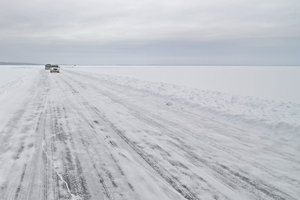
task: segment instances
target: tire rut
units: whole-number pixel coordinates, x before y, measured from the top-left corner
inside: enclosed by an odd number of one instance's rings
[[[231,184],[231,182],[238,182],[240,189],[244,189],[250,192],[254,192],[260,191],[261,195],[265,195],[266,198],[279,199],[279,200],[286,199],[295,199],[272,186],[266,184],[260,180],[254,177],[246,177],[238,172],[230,170],[228,167],[214,164],[207,160],[201,159],[193,155],[194,153],[188,149],[180,147],[180,149],[184,151],[188,155],[185,159],[195,164],[195,166],[201,167],[205,166],[209,169],[214,171],[217,179],[236,190],[236,185]],[[178,127],[178,125],[165,120],[149,113],[144,110],[140,112],[135,108],[129,106],[128,104],[124,105],[124,103],[107,94],[102,93],[115,102],[127,108],[131,114],[144,121],[157,127],[167,133],[172,133],[172,130],[165,127],[165,124],[169,124],[173,127]],[[124,136],[125,134],[121,131],[112,123],[107,119],[101,115],[100,111],[93,107],[94,111],[98,113],[99,117],[100,117],[109,124],[112,129],[127,143],[136,151],[140,151],[137,146]],[[155,163],[148,159],[151,156],[141,153],[137,153],[154,169],[160,168]],[[176,186],[173,185],[169,179],[169,177],[164,176],[160,170],[155,170],[179,192],[182,191]],[[190,133],[188,134],[193,134],[193,132],[186,129],[184,131]],[[172,138],[178,141],[178,138],[173,135]],[[155,119],[155,121],[147,117],[145,116],[150,116]],[[100,91],[96,86],[93,90]],[[221,151],[226,152],[226,149],[218,149]],[[84,75],[74,74],[84,77]],[[77,82],[76,81],[73,77],[73,81]],[[160,120],[160,123],[155,122]],[[186,197],[183,195],[186,199],[190,197]],[[96,80],[98,82],[102,81]],[[76,83],[79,85],[81,83]],[[185,145],[181,145],[184,147]],[[164,123],[164,125],[161,124]]]
[[[180,194],[186,199],[191,200],[198,200],[198,199],[195,194],[192,193],[185,185],[181,183],[173,177],[162,167],[152,158],[153,159],[149,158],[152,157],[145,152],[141,150],[132,142],[126,137],[124,135],[115,125],[102,116],[99,110],[95,109],[95,107],[90,105],[89,105],[86,100],[84,105],[85,105],[87,110],[88,110],[92,109],[105,123],[115,131],[115,133],[119,135],[121,139],[129,145],[142,159],[147,162],[152,169],[153,169],[167,182]],[[73,94],[77,96],[81,99],[85,99],[84,98],[79,92],[74,92]],[[66,81],[64,79],[64,81],[69,87],[73,88],[73,86]]]

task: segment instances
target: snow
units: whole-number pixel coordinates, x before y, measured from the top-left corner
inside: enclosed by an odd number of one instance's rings
[[[271,100],[300,103],[300,94],[298,91],[298,87],[300,84],[300,67],[296,66],[116,66],[76,66],[71,68],[74,70],[82,70],[87,72],[110,75],[134,78],[154,82],[160,82],[196,88],[202,90],[207,90],[244,96],[248,96]]]
[[[281,140],[295,141],[298,145],[300,141],[300,94],[297,86],[300,85],[300,67],[247,67],[243,66],[227,67],[223,66],[215,67],[143,67],[90,67],[84,66],[82,67],[70,67],[75,72],[87,73],[89,76],[98,77],[111,83],[120,85],[128,88],[166,97],[169,101],[177,102],[178,104],[189,105],[194,108],[234,123],[243,123],[244,126],[250,126],[265,130],[271,137],[275,136]],[[170,102],[166,102],[166,104],[173,104]]]
[[[4,65],[0,65],[0,71],[1,69],[0,78],[0,98],[4,96],[3,94],[8,92],[19,86],[27,77],[37,69],[39,69],[35,66],[13,66],[15,65],[10,66]]]
[[[300,107],[297,89],[299,79],[299,67],[200,67],[106,66],[62,66],[60,74],[52,74],[44,70],[44,66],[0,66],[3,71],[0,77],[0,199],[60,199],[128,199],[132,200],[173,199],[284,199],[294,200],[299,198],[300,171]]]
[[[0,75],[1,79],[0,80],[0,130],[2,134],[5,129],[5,125],[8,123],[14,124],[13,120],[12,122],[13,117],[18,110],[22,108],[24,101],[27,97],[28,93],[27,90],[29,85],[33,83],[37,73],[41,68],[26,66],[27,67],[11,66],[0,66],[2,72]],[[3,183],[5,175],[4,171],[10,168],[14,157],[12,150],[0,155],[0,185]],[[20,147],[20,142],[14,142],[14,140],[18,141],[22,136],[15,134],[11,134],[13,135],[12,140],[5,141],[5,143],[1,143],[3,149],[7,149],[8,146],[17,151]]]

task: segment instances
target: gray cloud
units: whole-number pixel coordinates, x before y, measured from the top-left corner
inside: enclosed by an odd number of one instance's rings
[[[210,1],[194,0],[156,0],[146,1],[130,0],[126,1],[116,0],[107,1],[95,0],[67,0],[55,1],[43,0],[13,1],[3,0],[0,3],[0,60],[22,61],[43,62],[51,57],[56,62],[74,63],[73,61],[90,64],[106,62],[107,63],[152,63],[171,64],[196,62],[193,64],[256,64],[271,64],[275,63],[286,64],[300,64],[299,59],[292,56],[294,51],[299,49],[299,19],[299,1],[291,0],[284,1],[274,0],[231,0],[227,1],[217,0]]]

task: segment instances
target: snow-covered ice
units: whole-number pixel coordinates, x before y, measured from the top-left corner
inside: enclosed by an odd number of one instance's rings
[[[142,67],[122,66],[62,66],[60,74],[52,74],[44,70],[44,66],[1,66],[0,97],[0,199],[150,199],[290,199],[297,200],[300,195],[300,99],[296,89],[300,82],[300,67],[161,67],[146,66]]]
[[[110,66],[77,66],[71,68],[74,70],[83,70],[87,72],[126,77],[134,78],[155,82],[160,82],[196,88],[202,90],[207,90],[238,95],[256,97],[264,99],[275,100],[279,101],[300,103],[300,95],[298,91],[298,87],[300,84],[300,67],[296,66],[147,66],[118,66],[114,67]]]
[[[296,141],[299,145],[300,133],[300,94],[297,89],[300,84],[300,67],[252,67],[240,66],[228,67],[224,66],[212,67],[204,67],[200,66],[196,67],[123,67],[85,67],[72,67],[72,71],[82,71],[82,73],[94,73],[90,76],[100,77],[109,82],[148,93],[152,95],[158,95],[163,96],[171,101],[186,105],[188,104],[194,108],[211,115],[215,115],[219,118],[241,123],[245,126],[250,126],[258,128],[267,128],[266,134],[276,135],[283,140]]]

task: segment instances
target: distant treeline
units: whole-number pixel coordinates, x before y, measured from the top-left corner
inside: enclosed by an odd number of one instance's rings
[[[0,62],[0,65],[38,65],[40,64],[32,63],[25,63],[11,62]]]

